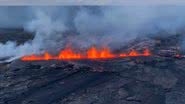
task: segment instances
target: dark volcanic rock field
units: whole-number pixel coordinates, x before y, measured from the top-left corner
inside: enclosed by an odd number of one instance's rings
[[[0,72],[0,103],[5,104],[185,104],[185,99],[185,59],[164,58],[153,56],[151,57],[140,57],[119,59],[103,60],[98,60],[90,61],[86,60],[76,61],[48,61],[26,62],[22,62],[18,60],[13,62],[9,64],[2,64]]]
[[[168,41],[162,39],[152,38],[152,41],[143,40],[140,42],[131,43],[133,44],[131,46],[127,45],[128,47],[124,49],[126,50],[131,47],[142,48],[146,46],[153,52],[153,55],[149,57],[136,57],[111,59],[95,60],[80,60],[72,61],[68,60],[64,61],[58,61],[54,60],[48,61],[44,61],[24,62],[19,60],[15,60],[9,63],[0,63],[0,104],[185,104],[185,58],[183,57],[178,58],[173,56],[181,51],[179,51],[179,45],[178,36],[172,36],[167,38]]]

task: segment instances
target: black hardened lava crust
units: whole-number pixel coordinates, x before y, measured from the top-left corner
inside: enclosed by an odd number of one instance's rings
[[[0,77],[0,103],[3,104],[166,104],[181,104],[185,103],[185,89],[185,59],[170,58],[155,56],[149,57],[138,57],[102,60],[78,60],[72,61],[68,60],[64,61],[53,60],[49,61],[41,61],[25,62],[17,60],[11,63],[1,64]]]

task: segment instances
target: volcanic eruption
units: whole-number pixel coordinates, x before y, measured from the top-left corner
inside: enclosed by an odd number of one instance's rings
[[[38,55],[32,54],[33,55],[24,56],[20,59],[23,61],[27,61],[44,60],[60,60],[71,59],[69,60],[74,59],[99,59],[116,58],[123,58],[128,57],[145,56],[150,56],[151,54],[149,50],[150,49],[145,49],[142,53],[138,52],[135,50],[131,50],[131,51],[127,53],[123,53],[115,54],[111,52],[110,48],[106,47],[105,47],[98,49],[98,48],[94,46],[92,47],[91,47],[84,52],[78,52],[78,53],[74,51],[72,47],[68,47],[63,50],[61,50],[59,54],[55,56],[50,54],[51,53],[46,52],[42,55]]]
[[[1,27],[3,22],[4,24],[14,23],[12,20],[19,23],[23,22],[21,25],[24,29],[13,30],[9,29],[5,30],[0,28],[0,104],[108,104],[185,104],[185,79],[185,57],[183,49],[184,43],[184,21],[185,15],[182,13],[185,9],[184,7],[176,8],[164,7],[140,7],[131,6],[126,7],[92,6],[67,6],[61,7],[57,6],[51,7],[8,7],[6,12],[0,11],[1,15],[6,17],[0,19]]]

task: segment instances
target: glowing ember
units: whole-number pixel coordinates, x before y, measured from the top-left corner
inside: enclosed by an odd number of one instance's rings
[[[55,56],[53,56],[47,52],[44,53],[44,55],[36,55],[32,54],[34,55],[25,56],[20,59],[23,61],[28,61],[45,60],[57,60],[74,59],[98,59],[113,58],[117,58],[121,57],[120,58],[128,57],[145,56],[150,56],[151,54],[149,50],[147,49],[144,50],[143,53],[140,53],[134,50],[132,50],[128,53],[115,54],[111,53],[110,49],[106,47],[105,47],[101,49],[97,49],[96,47],[92,47],[86,51],[83,55],[83,53],[77,53],[72,50],[72,48],[68,47],[66,48],[59,53],[59,55]]]

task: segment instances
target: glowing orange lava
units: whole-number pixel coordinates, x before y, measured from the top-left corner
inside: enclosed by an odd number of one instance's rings
[[[101,50],[97,50],[96,47],[91,47],[87,52],[87,58],[91,59],[100,58],[114,58],[114,55],[111,53],[109,48],[105,47]]]
[[[145,56],[150,56],[151,54],[149,50],[147,49],[144,50],[143,53],[140,53],[135,50],[131,50],[131,51],[127,53],[115,54],[111,53],[110,49],[106,47],[104,47],[101,49],[95,48],[97,47],[92,47],[87,50],[88,51],[84,53],[80,53],[74,52],[72,48],[68,47],[66,48],[60,52],[57,56],[54,56],[50,54],[47,52],[44,53],[44,55],[34,55],[34,54],[32,55],[24,56],[20,59],[23,61],[29,61],[46,60],[57,60],[74,59],[98,59],[115,58],[121,58],[128,57]]]
[[[59,53],[59,54],[57,58],[58,59],[78,59],[82,58],[82,55],[80,54],[78,54],[74,52],[73,51],[71,48],[67,48],[63,50]]]

